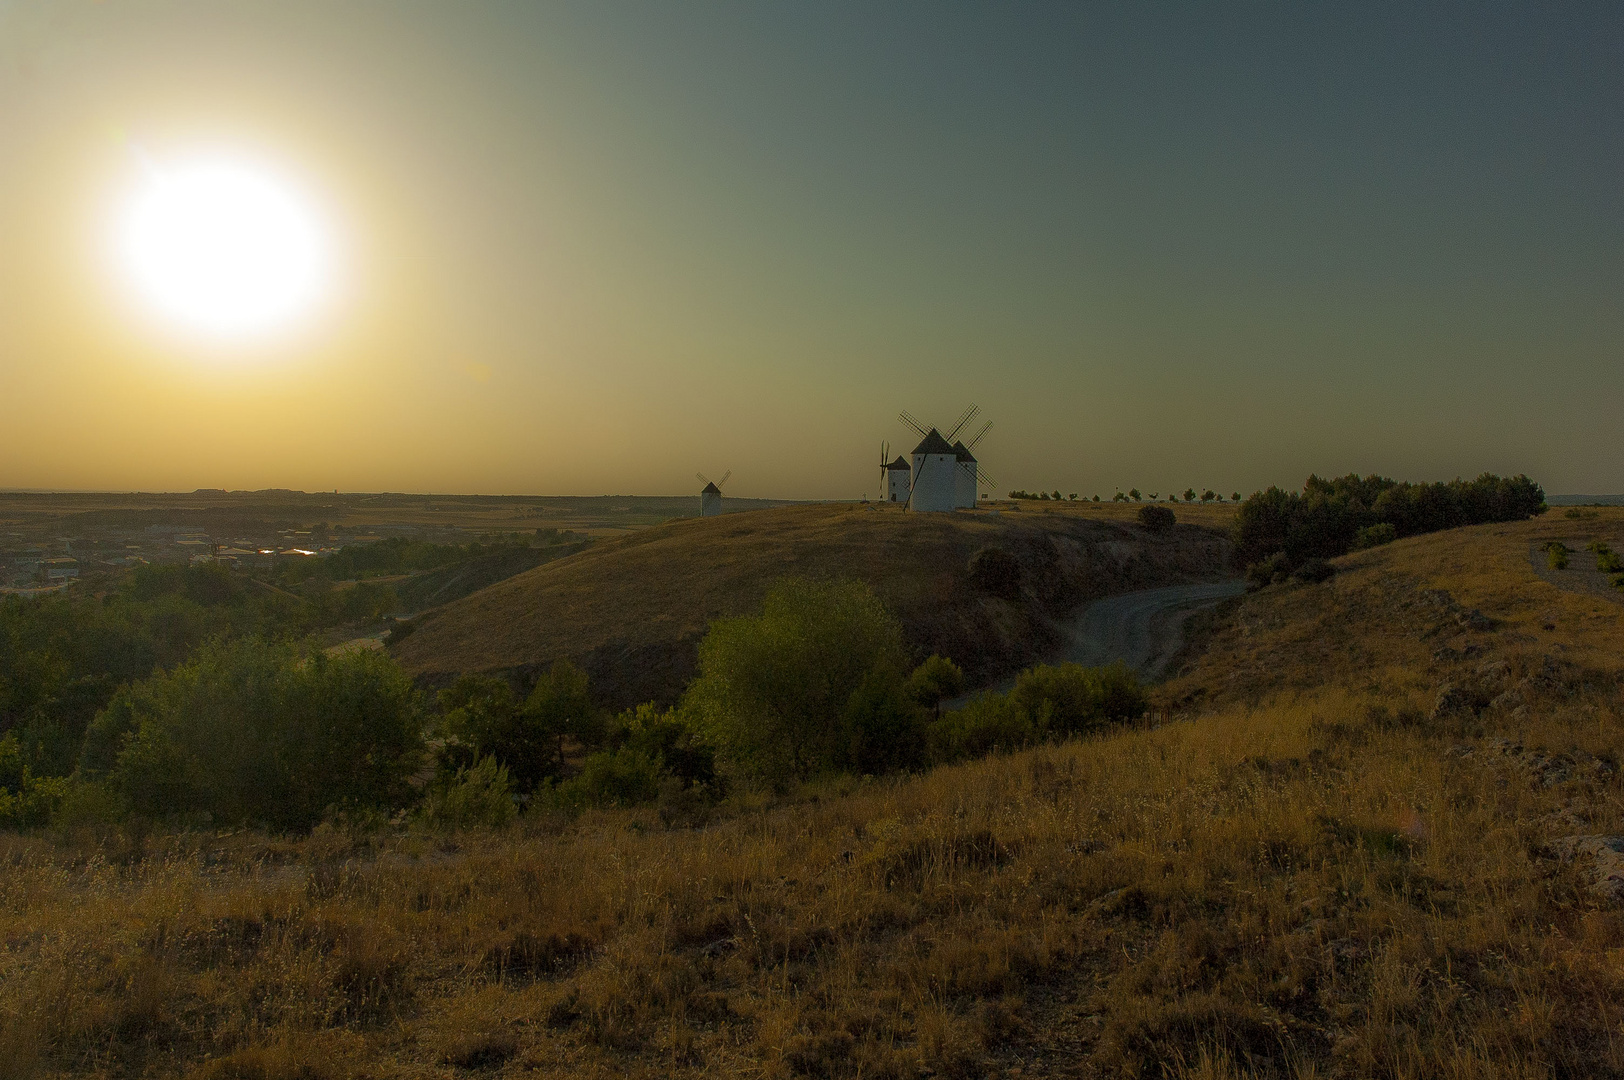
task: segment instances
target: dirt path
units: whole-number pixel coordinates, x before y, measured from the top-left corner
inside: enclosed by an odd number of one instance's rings
[[[1193,612],[1244,592],[1247,584],[1241,579],[1177,586],[1128,593],[1101,599],[1087,606],[1069,625],[1070,639],[1058,660],[1097,666],[1122,660],[1147,680],[1155,680],[1183,645],[1183,626]]]
[[[1155,681],[1182,647],[1184,624],[1193,613],[1245,592],[1246,581],[1236,579],[1128,592],[1096,601],[1084,608],[1066,625],[1070,637],[1060,653],[1050,658],[1050,663],[1073,662],[1092,667],[1120,661],[1127,663],[1145,681]],[[981,695],[1012,689],[1014,677],[941,703],[944,709],[958,708]]]

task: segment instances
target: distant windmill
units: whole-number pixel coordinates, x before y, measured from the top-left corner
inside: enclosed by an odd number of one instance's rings
[[[941,511],[975,506],[978,480],[992,487],[993,479],[980,472],[970,447],[980,440],[992,426],[989,421],[967,444],[953,442],[981,410],[973,403],[961,414],[945,438],[936,427],[923,424],[909,412],[903,411],[898,418],[920,435],[922,440],[913,453],[912,480],[909,502],[910,509],[921,511]]]
[[[909,500],[911,487],[910,476],[911,467],[907,459],[900,455],[893,460],[889,458],[890,443],[882,441],[880,460],[881,478],[881,501],[906,504]]]
[[[719,481],[712,481],[702,473],[696,473],[696,478],[705,485],[701,492],[701,502],[700,517],[720,516],[722,509],[722,488],[731,476],[731,470],[728,470]]]

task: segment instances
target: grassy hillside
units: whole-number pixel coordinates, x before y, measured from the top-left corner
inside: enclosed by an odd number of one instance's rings
[[[1624,725],[1619,602],[1541,579],[1529,558],[1547,539],[1624,545],[1624,511],[1578,521],[1556,517],[1420,537],[1344,558],[1329,582],[1275,586],[1235,602],[1184,674],[1163,688],[1148,726],[896,780],[811,789],[779,803],[737,800],[706,828],[667,827],[653,812],[603,813],[500,833],[319,833],[303,842],[207,833],[0,839],[0,1075],[179,1073],[203,1077],[465,1076],[1035,1077],[1050,1076],[1512,1077],[1624,1075],[1624,868],[1624,795],[1617,750]]]
[[[754,611],[772,580],[787,574],[858,577],[868,582],[899,617],[920,658],[935,651],[958,661],[974,679],[987,680],[1043,658],[1058,639],[1054,621],[1091,597],[1221,574],[1228,542],[1215,527],[1226,515],[1218,508],[1185,508],[1179,528],[1156,536],[1136,526],[1130,509],[1007,503],[999,513],[907,514],[895,508],[849,504],[806,505],[666,523],[529,571],[429,613],[394,652],[408,669],[431,677],[466,671],[536,670],[566,657],[588,670],[596,690],[614,705],[673,698],[693,675],[696,644],[711,619]],[[1011,601],[977,591],[966,568],[971,555],[986,544],[1004,547],[1021,559],[1023,574],[1022,596]]]

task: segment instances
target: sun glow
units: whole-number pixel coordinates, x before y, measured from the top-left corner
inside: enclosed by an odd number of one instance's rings
[[[314,203],[293,183],[263,164],[231,156],[207,155],[169,163],[148,162],[144,177],[123,207],[115,231],[115,259],[123,276],[152,313],[183,329],[215,339],[248,339],[291,328],[309,315],[331,294],[334,282],[334,254],[330,233]]]

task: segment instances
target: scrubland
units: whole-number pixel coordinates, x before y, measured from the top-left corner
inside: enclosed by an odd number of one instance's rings
[[[185,1075],[244,1078],[461,1075],[846,1077],[1101,1076],[1464,1077],[1606,1076],[1624,1074],[1624,929],[1605,847],[1572,838],[1624,834],[1619,775],[1621,607],[1609,597],[1565,589],[1535,574],[1532,557],[1548,540],[1624,542],[1624,512],[1578,521],[1555,517],[1415,537],[1343,557],[1329,581],[1275,585],[1236,601],[1211,621],[1203,651],[1162,688],[1141,726],[894,780],[834,781],[775,798],[740,793],[709,816],[595,811],[574,819],[528,815],[508,831],[318,830],[307,838],[86,829],[0,839],[0,1075]]]

